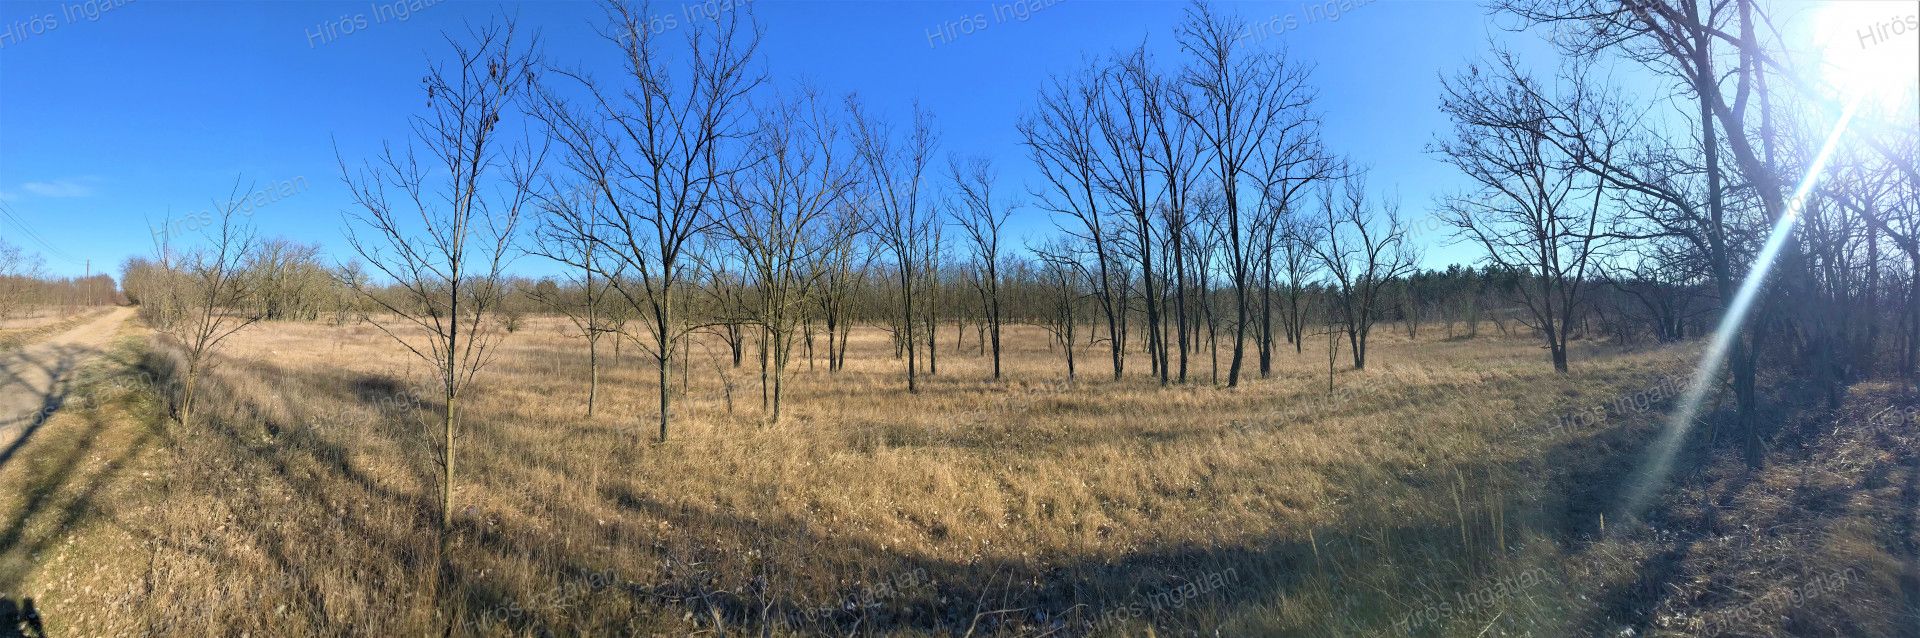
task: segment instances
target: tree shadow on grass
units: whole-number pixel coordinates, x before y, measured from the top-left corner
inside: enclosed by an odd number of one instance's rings
[[[1625,488],[1624,456],[1638,455],[1639,446],[1617,440],[1600,454],[1588,444],[1562,442],[1545,450],[1542,465],[1555,473],[1547,504],[1497,498],[1480,506],[1522,514],[1495,522],[1374,518],[1211,545],[1176,543],[1140,547],[1121,555],[1027,554],[1005,550],[982,556],[926,556],[792,516],[743,513],[676,504],[616,482],[597,487],[599,499],[624,515],[591,528],[585,506],[557,503],[543,527],[461,512],[443,571],[431,550],[436,511],[430,492],[395,490],[351,463],[352,431],[277,421],[294,395],[321,402],[376,403],[396,395],[396,384],[378,379],[344,382],[336,376],[249,362],[243,373],[274,379],[290,390],[271,397],[227,396],[232,417],[209,418],[221,455],[251,460],[305,501],[326,503],[348,498],[393,503],[416,512],[409,531],[383,527],[356,509],[343,510],[334,521],[363,533],[378,555],[361,559],[392,563],[398,572],[440,572],[441,605],[458,634],[504,629],[517,633],[623,632],[629,619],[645,617],[759,630],[846,634],[916,630],[931,633],[1065,634],[1110,633],[1138,623],[1193,629],[1285,599],[1325,598],[1328,634],[1387,630],[1432,604],[1411,593],[1475,590],[1523,560],[1488,540],[1528,530],[1569,545],[1592,533],[1593,504],[1618,502]],[[319,569],[300,528],[250,527],[317,616],[326,618],[331,602],[309,575]],[[1611,593],[1594,614],[1608,620],[1646,607],[1644,588],[1655,588],[1673,572],[1650,571],[1638,589]],[[1444,486],[1459,475],[1480,476],[1513,471],[1487,459],[1401,478],[1411,486]],[[491,566],[531,565],[554,585],[546,590],[486,576]],[[530,467],[564,466],[565,461],[528,451],[509,460]],[[1571,628],[1592,619],[1572,614],[1550,620]],[[1391,582],[1403,575],[1425,580],[1402,589]],[[261,428],[273,433],[271,443],[259,442]]]
[[[650,587],[657,603],[684,606],[693,617],[713,617],[737,626],[842,634],[902,628],[931,633],[1107,634],[1133,623],[1153,623],[1162,628],[1199,629],[1237,611],[1259,610],[1280,600],[1322,597],[1333,601],[1324,629],[1331,635],[1394,631],[1398,622],[1423,635],[1437,629],[1408,619],[1440,604],[1423,598],[1420,588],[1470,592],[1518,572],[1520,556],[1493,540],[1530,531],[1570,543],[1583,534],[1584,498],[1616,503],[1626,489],[1627,476],[1596,461],[1582,445],[1564,445],[1548,451],[1549,467],[1576,468],[1558,488],[1579,488],[1543,503],[1485,502],[1478,507],[1522,513],[1496,521],[1348,522],[1304,533],[1269,535],[1224,545],[1175,544],[1146,547],[1115,557],[1060,555],[955,559],[907,553],[860,538],[833,534],[802,519],[748,515],[670,504],[621,486],[602,486],[600,496],[640,520],[660,520],[671,536],[661,541],[648,529],[623,530],[614,542],[653,547],[662,561],[700,567]],[[865,586],[844,587],[824,601],[784,593],[820,590],[820,575],[861,576],[876,582],[900,581],[888,574],[926,574],[919,587],[876,601]],[[1410,484],[1446,485],[1462,474],[1472,476],[1497,469],[1483,465],[1433,471],[1434,476],[1405,478]],[[1566,628],[1594,626],[1588,610],[1574,609],[1544,620]],[[784,573],[769,579],[766,562],[786,562]],[[1388,591],[1403,576],[1419,581]],[[1618,611],[1595,609],[1603,619]]]
[[[0,591],[9,591],[24,581],[45,550],[66,539],[96,515],[107,514],[95,500],[102,491],[115,483],[131,461],[151,446],[156,432],[144,428],[132,440],[103,451],[101,441],[112,424],[100,413],[82,412],[80,420],[55,435],[44,435],[27,438],[40,431],[73,391],[73,374],[80,359],[93,351],[80,348],[58,348],[52,360],[37,362],[55,381],[27,431],[5,450],[6,470],[20,472],[22,482],[18,493],[24,498],[0,530],[0,556],[5,556],[8,567],[0,571]],[[111,457],[103,463],[91,463],[104,451]],[[31,456],[14,458],[17,453],[30,449]]]
[[[456,517],[455,538],[441,585],[448,598],[441,609],[456,616],[459,634],[501,626],[517,633],[619,631],[621,616],[657,615],[671,611],[711,624],[840,633],[914,628],[932,631],[1017,633],[1091,627],[1131,604],[1152,609],[1146,619],[1175,624],[1191,610],[1183,586],[1225,579],[1229,587],[1211,587],[1198,605],[1234,607],[1260,603],[1279,591],[1301,586],[1303,574],[1340,552],[1341,534],[1323,534],[1314,542],[1276,536],[1231,547],[1168,546],[1112,559],[1055,555],[1035,560],[942,558],[913,555],[811,526],[799,519],[770,520],[674,506],[616,485],[602,490],[602,496],[630,515],[609,525],[604,538],[552,538],[552,534],[465,514]],[[210,408],[206,427],[222,458],[243,460],[278,478],[301,501],[332,502],[349,497],[402,503],[420,512],[413,526],[423,534],[388,538],[354,509],[338,514],[342,523],[369,537],[367,546],[386,549],[377,559],[414,572],[435,569],[422,545],[431,537],[433,507],[424,494],[396,492],[355,467],[343,442],[331,431],[274,421],[274,397],[222,396],[218,383],[209,383],[208,406],[230,403],[221,418]],[[318,617],[331,606],[307,575],[324,566],[304,564],[300,530],[259,524],[247,528]],[[532,563],[557,584],[549,592],[509,586],[485,578],[482,565]],[[1416,547],[1420,539],[1453,537],[1444,526],[1408,526],[1375,533],[1377,543]],[[300,371],[248,365],[245,374],[270,375],[296,389],[329,382]],[[667,566],[636,580],[601,577],[622,566],[656,561]],[[645,521],[664,520],[672,531],[664,540]],[[326,400],[364,400],[364,393],[344,391]],[[276,432],[270,444],[258,441],[261,428]],[[519,462],[537,464],[561,461],[528,457]],[[597,555],[597,547],[616,548],[612,555]],[[776,560],[749,559],[754,550]]]

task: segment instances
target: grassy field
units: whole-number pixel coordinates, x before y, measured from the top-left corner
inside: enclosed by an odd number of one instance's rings
[[[585,419],[584,342],[566,337],[560,320],[536,319],[514,334],[464,405],[455,531],[438,577],[436,398],[416,388],[425,370],[370,326],[268,323],[238,335],[215,373],[206,421],[187,431],[168,424],[149,380],[167,376],[171,360],[142,328],[128,327],[111,359],[87,371],[87,402],[61,414],[0,472],[0,513],[11,522],[0,542],[0,592],[34,597],[53,635],[869,635],[1613,635],[1623,627],[1664,635],[1767,635],[1787,620],[1835,631],[1832,606],[1880,604],[1886,611],[1848,635],[1893,635],[1902,620],[1899,553],[1863,539],[1805,558],[1797,574],[1721,583],[1710,536],[1674,531],[1715,528],[1664,507],[1640,522],[1617,519],[1621,490],[1697,348],[1578,347],[1572,375],[1554,375],[1536,341],[1483,328],[1479,338],[1448,340],[1381,327],[1366,371],[1339,370],[1328,393],[1325,348],[1279,352],[1274,376],[1232,390],[1199,384],[1161,389],[1141,371],[1117,382],[1088,355],[1074,384],[1038,328],[1010,329],[1006,381],[993,383],[970,335],[961,349],[943,331],[938,375],[910,395],[883,331],[857,330],[844,372],[798,362],[781,423],[762,423],[755,364],[731,370],[717,349],[697,348],[671,442],[652,444],[651,364],[630,344],[603,369],[599,412]],[[1894,464],[1879,486],[1823,511],[1853,536],[1807,532],[1801,544],[1867,536],[1915,490],[1913,466]],[[1728,458],[1690,455],[1675,500],[1721,498]],[[1747,614],[1783,586],[1807,602]],[[1767,475],[1737,489],[1791,479]]]

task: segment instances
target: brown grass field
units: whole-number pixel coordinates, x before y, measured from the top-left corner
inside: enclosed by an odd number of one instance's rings
[[[1571,375],[1555,375],[1536,341],[1483,328],[1478,339],[1443,340],[1431,326],[1417,341],[1381,325],[1367,371],[1340,370],[1328,395],[1324,343],[1277,353],[1276,374],[1232,390],[1210,386],[1204,357],[1187,387],[1158,388],[1136,352],[1128,379],[1113,381],[1098,350],[1082,350],[1080,379],[1070,385],[1040,329],[1010,328],[1005,382],[991,382],[970,330],[963,349],[943,329],[938,374],[911,396],[883,331],[858,330],[841,374],[798,358],[781,423],[762,423],[755,363],[734,371],[697,347],[670,442],[653,444],[652,364],[631,343],[603,369],[600,412],[584,419],[584,342],[565,336],[560,319],[539,319],[512,335],[463,405],[454,535],[438,574],[436,412],[421,364],[371,327],[270,322],[241,333],[224,352],[204,420],[189,431],[168,423],[148,379],[166,376],[171,361],[140,326],[127,326],[112,356],[86,370],[86,399],[64,411],[0,470],[0,591],[35,597],[52,636],[783,635],[1615,635],[1620,626],[1652,627],[1654,635],[1898,635],[1902,597],[1898,542],[1913,543],[1914,425],[1879,418],[1849,454],[1803,451],[1808,463],[1779,463],[1760,477],[1732,477],[1730,457],[1689,455],[1670,502],[1641,521],[1615,520],[1613,508],[1697,347],[1630,348],[1580,343]],[[730,413],[722,376],[734,382]]]

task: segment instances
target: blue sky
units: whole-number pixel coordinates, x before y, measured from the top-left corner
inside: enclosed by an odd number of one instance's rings
[[[608,51],[591,31],[599,7],[578,1],[512,3],[414,0],[339,2],[186,2],[162,0],[95,0],[88,4],[5,0],[0,7],[0,201],[31,233],[0,217],[0,238],[42,254],[53,273],[114,272],[125,257],[152,251],[148,224],[201,211],[229,193],[237,177],[270,193],[250,216],[262,234],[321,243],[334,258],[345,258],[342,213],[350,208],[333,149],[355,163],[387,140],[404,141],[408,116],[423,106],[418,82],[429,61],[446,57],[442,35],[505,13],[540,33],[550,63],[607,69]],[[1041,7],[1020,19],[999,2],[905,2],[754,0],[745,4],[766,30],[761,63],[778,86],[809,81],[832,95],[857,90],[870,105],[903,117],[916,99],[935,113],[945,152],[993,156],[1007,185],[1000,192],[1023,194],[1031,169],[1013,126],[1049,77],[1144,40],[1169,60],[1182,3],[1103,0],[1030,0]],[[1447,124],[1437,110],[1438,78],[1479,57],[1494,40],[1551,64],[1551,53],[1531,35],[1507,33],[1491,23],[1478,3],[1450,0],[1349,0],[1350,10],[1328,20],[1327,1],[1226,3],[1258,25],[1298,25],[1268,29],[1262,44],[1286,47],[1297,60],[1313,64],[1330,148],[1374,169],[1371,185],[1401,199],[1403,216],[1425,220],[1435,194],[1458,187],[1458,177],[1422,149]],[[1046,233],[1051,223],[1032,208],[1020,210],[1013,225],[1017,235]],[[1434,245],[1427,249],[1427,265],[1473,261],[1472,250]],[[941,27],[984,15],[985,29],[943,40]],[[330,37],[325,25],[362,15],[368,26]],[[687,20],[682,3],[656,3],[654,13]],[[518,270],[538,275],[551,267],[524,257]],[[1438,239],[1433,224],[1418,224],[1419,234]]]

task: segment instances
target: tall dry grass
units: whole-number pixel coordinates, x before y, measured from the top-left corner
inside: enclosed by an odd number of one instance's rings
[[[1071,384],[1041,331],[1017,326],[1006,337],[1006,382],[988,381],[990,362],[943,330],[939,374],[909,395],[884,332],[857,330],[843,373],[808,366],[802,349],[781,423],[763,424],[753,358],[734,370],[715,342],[695,346],[671,442],[650,444],[652,363],[631,343],[602,372],[601,409],[584,419],[584,344],[545,318],[508,337],[496,364],[464,403],[455,532],[446,556],[436,556],[436,410],[423,370],[371,327],[273,323],[237,336],[213,378],[204,427],[164,428],[164,408],[129,380],[167,379],[173,359],[136,334],[120,346],[102,408],[64,417],[117,422],[147,450],[138,482],[120,469],[109,513],[96,524],[127,539],[76,550],[66,564],[92,565],[101,577],[68,587],[49,570],[21,579],[44,589],[42,608],[60,633],[208,635],[550,635],[690,633],[1012,635],[1259,634],[1571,635],[1612,621],[1566,578],[1544,578],[1594,535],[1659,409],[1621,404],[1683,369],[1692,350],[1583,346],[1568,377],[1553,374],[1538,343],[1521,337],[1415,341],[1382,329],[1366,371],[1338,371],[1329,395],[1324,348],[1278,353],[1276,374],[1232,390],[1199,384],[1161,389],[1141,371],[1121,381],[1091,365]],[[1563,418],[1606,403],[1605,418]],[[1209,376],[1202,356],[1193,378]]]

